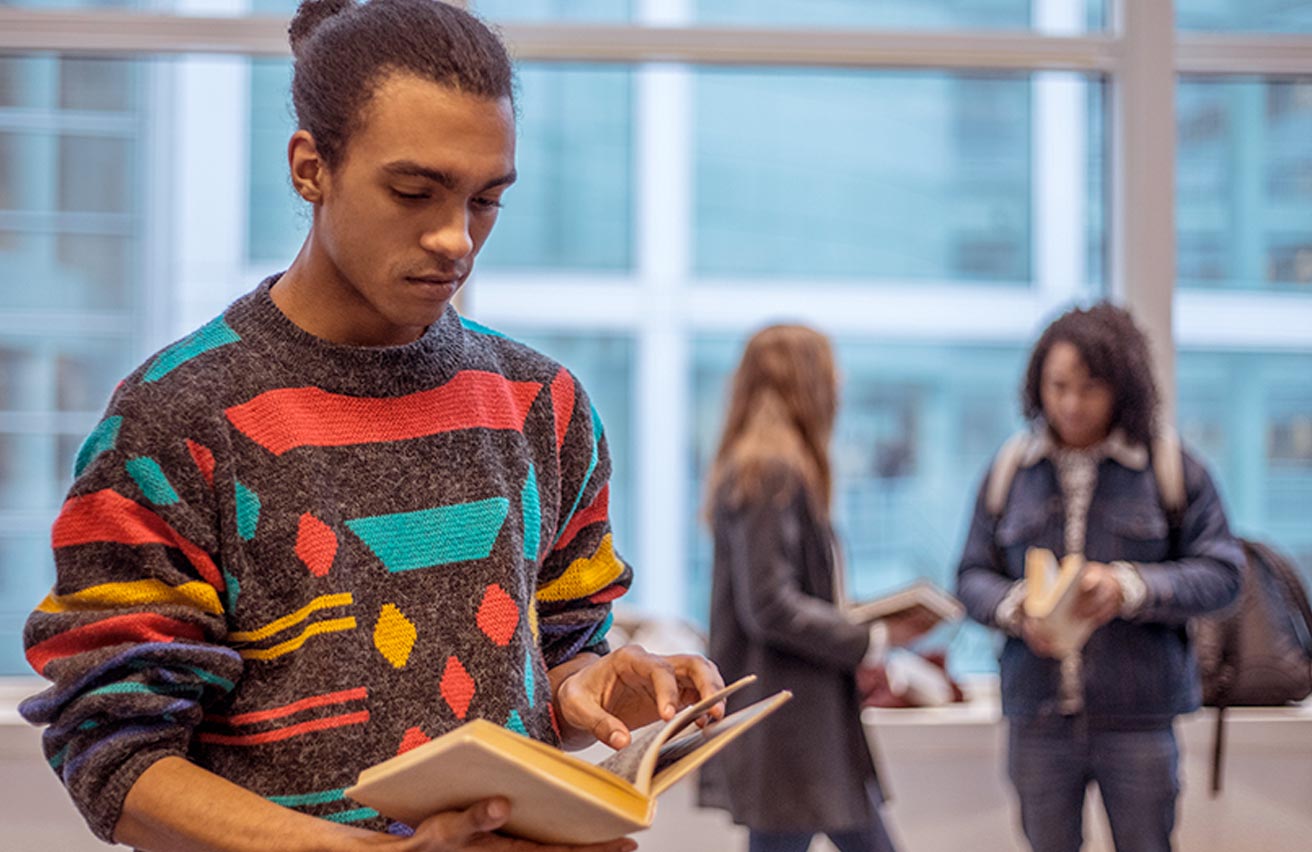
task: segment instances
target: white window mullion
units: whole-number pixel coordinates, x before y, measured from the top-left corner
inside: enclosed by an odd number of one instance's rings
[[[1086,185],[1088,128],[1087,108],[1089,80],[1077,74],[1054,72],[1035,74],[1033,79],[1032,148],[1032,215],[1031,243],[1035,289],[1041,316],[1074,300],[1082,293],[1087,280],[1088,193]],[[1084,0],[1041,0],[1033,6],[1035,31],[1048,35],[1070,35],[1083,31]]]
[[[1175,178],[1176,138],[1174,45],[1174,1],[1144,2],[1140,0],[1118,0],[1113,4],[1114,22],[1120,34],[1121,52],[1111,85],[1111,289],[1114,298],[1130,309],[1149,340],[1162,399],[1160,413],[1163,424],[1174,424],[1176,396],[1172,304],[1176,275]]]
[[[685,509],[697,495],[685,493],[689,450],[691,339],[683,314],[687,282],[691,274],[692,164],[692,71],[684,67],[655,65],[636,70],[635,160],[636,174],[636,258],[640,308],[638,317],[635,387],[637,536],[634,601],[650,613],[667,616],[681,615],[685,609],[688,551]],[[674,25],[692,18],[688,4],[644,0],[637,9],[642,24]]]

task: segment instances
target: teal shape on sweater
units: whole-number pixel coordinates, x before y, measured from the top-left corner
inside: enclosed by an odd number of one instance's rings
[[[187,362],[205,353],[226,345],[238,342],[242,339],[226,322],[221,315],[204,326],[161,352],[150,365],[143,377],[144,382],[156,382]]]
[[[403,513],[366,517],[346,521],[346,526],[365,542],[391,573],[485,558],[489,556],[509,511],[509,499],[500,497]]]
[[[528,704],[529,708],[533,708],[535,701],[534,695],[535,689],[535,682],[532,650],[526,651],[525,670],[525,686]]]
[[[261,500],[255,492],[240,482],[235,482],[236,522],[239,536],[246,541],[250,541],[255,537],[259,521],[261,506]]]
[[[521,495],[523,522],[524,547],[523,548],[524,558],[530,562],[536,562],[540,540],[541,513],[539,491],[534,465],[530,464],[527,477]]]
[[[179,502],[179,497],[159,464],[153,458],[143,456],[127,460],[124,467],[148,500],[157,505],[171,505]]]
[[[112,416],[104,419],[95,427],[82,444],[76,456],[74,468],[74,476],[80,476],[89,464],[102,453],[115,448],[123,420],[122,416]]]
[[[512,709],[505,725],[507,729],[524,736],[529,736],[526,727],[518,711]]]

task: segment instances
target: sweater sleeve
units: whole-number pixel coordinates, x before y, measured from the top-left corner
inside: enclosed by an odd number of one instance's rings
[[[243,668],[239,654],[221,644],[225,635],[224,578],[219,564],[217,511],[212,488],[213,456],[209,449],[182,435],[167,435],[160,421],[135,404],[133,388],[120,388],[104,418],[89,436],[78,455],[73,486],[51,530],[57,574],[55,586],[28,619],[23,637],[29,664],[53,685],[24,702],[19,710],[30,723],[48,726],[43,736],[43,752],[95,834],[109,843],[127,793],[144,770],[164,756],[187,754],[193,729],[209,706],[232,690]]]
[[[559,507],[555,536],[539,567],[536,598],[539,639],[548,668],[567,662],[583,650],[603,654],[610,650],[605,638],[611,623],[611,602],[626,592],[632,580],[632,569],[616,552],[609,517],[609,480],[611,465],[602,421],[580,384],[564,369],[552,385],[553,405],[558,420],[559,450]]]

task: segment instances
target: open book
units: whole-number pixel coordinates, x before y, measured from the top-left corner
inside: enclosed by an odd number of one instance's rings
[[[413,827],[437,812],[464,808],[492,796],[504,796],[511,802],[511,818],[501,832],[544,843],[585,844],[609,840],[649,827],[654,819],[656,797],[792,697],[785,690],[699,729],[695,722],[713,705],[756,679],[751,675],[681,711],[667,722],[657,722],[636,732],[631,744],[597,765],[482,719],[471,721],[423,745],[362,771],[346,796]]]
[[[1060,658],[1081,649],[1094,629],[1092,621],[1074,615],[1074,605],[1079,593],[1079,582],[1085,569],[1085,558],[1079,554],[1067,554],[1059,563],[1051,551],[1041,548],[1030,548],[1026,553],[1026,592],[1023,604],[1025,614],[1050,642]]]
[[[850,619],[861,623],[865,623],[909,612],[918,607],[923,608],[940,621],[956,621],[965,615],[964,606],[954,597],[930,581],[922,579],[887,595],[870,600],[849,605],[846,613]]]

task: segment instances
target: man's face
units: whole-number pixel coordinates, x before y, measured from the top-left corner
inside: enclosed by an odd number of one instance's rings
[[[1111,427],[1114,405],[1114,392],[1107,382],[1091,376],[1078,348],[1067,341],[1059,341],[1052,345],[1043,363],[1040,381],[1040,394],[1045,419],[1064,445],[1075,448],[1085,448],[1097,443],[1107,436]]]
[[[315,219],[316,240],[329,261],[325,285],[348,342],[370,345],[398,344],[414,340],[439,317],[472,270],[475,259],[497,219],[502,192],[514,181],[515,132],[513,110],[508,99],[489,100],[409,75],[394,74],[385,79],[364,108],[361,125],[349,141],[341,162],[327,173]]]

